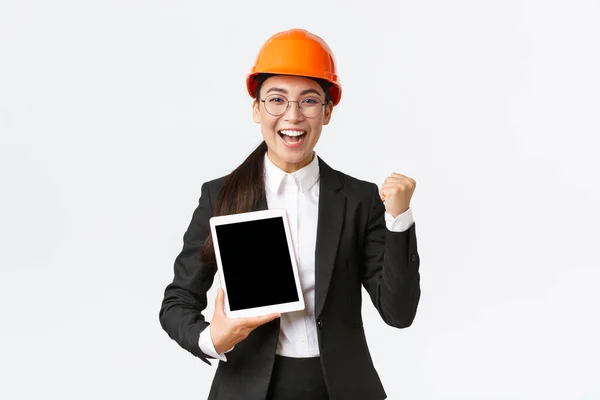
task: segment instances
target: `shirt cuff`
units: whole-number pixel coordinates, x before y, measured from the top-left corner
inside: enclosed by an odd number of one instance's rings
[[[395,218],[390,214],[386,212],[385,217],[386,225],[388,230],[394,232],[403,232],[407,230],[411,227],[414,222],[413,214],[410,208],[402,214],[400,214]]]
[[[208,356],[226,362],[227,360],[226,356],[222,353],[217,353],[214,347],[210,333],[210,327],[205,328],[200,334],[199,339],[199,346],[201,351]]]

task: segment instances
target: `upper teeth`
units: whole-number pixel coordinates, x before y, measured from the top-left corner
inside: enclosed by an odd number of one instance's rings
[[[305,131],[291,130],[280,130],[281,133],[286,135],[296,137],[294,136],[299,136],[305,133]]]

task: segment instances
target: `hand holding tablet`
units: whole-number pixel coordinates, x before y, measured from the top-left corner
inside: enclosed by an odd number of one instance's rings
[[[265,316],[253,317],[230,318],[225,315],[224,308],[224,294],[223,289],[219,288],[215,303],[215,310],[209,327],[210,334],[216,353],[224,353],[246,338],[250,332],[259,326],[271,321],[279,317],[280,313],[273,313]]]
[[[225,352],[246,338],[254,329],[279,317],[280,313],[303,310],[304,302],[286,212],[281,209],[265,210],[214,217],[210,219],[210,225],[221,286],[218,290],[213,317],[210,324],[210,335],[217,354]]]

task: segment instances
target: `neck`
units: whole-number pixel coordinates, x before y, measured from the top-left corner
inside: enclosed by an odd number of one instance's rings
[[[270,161],[280,169],[287,173],[292,173],[297,171],[305,167],[312,162],[315,156],[314,150],[310,156],[304,159],[297,163],[286,163],[281,160],[276,160],[268,150],[267,155]]]

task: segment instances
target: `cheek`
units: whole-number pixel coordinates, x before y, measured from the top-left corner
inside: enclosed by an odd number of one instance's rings
[[[261,114],[261,124],[263,128],[263,130],[272,131],[270,132],[274,131],[278,119],[263,111]]]
[[[323,123],[314,123],[316,124],[311,124],[311,130],[313,134],[313,136],[318,138],[318,137],[321,133],[323,125],[321,124]]]
[[[261,120],[260,124],[261,126],[261,130],[264,135],[273,135],[273,133],[276,133],[275,130],[277,119],[272,116],[269,115],[265,115],[265,113],[261,113]]]

